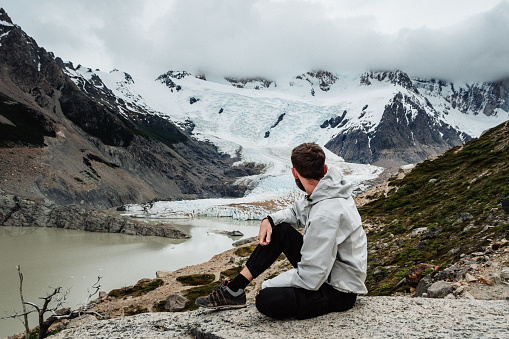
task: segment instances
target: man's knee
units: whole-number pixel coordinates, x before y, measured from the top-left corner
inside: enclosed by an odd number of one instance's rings
[[[260,312],[268,316],[272,316],[271,314],[271,310],[272,306],[271,303],[270,298],[267,297],[266,293],[266,289],[262,289],[256,296],[255,305],[259,312]]]
[[[280,236],[292,232],[296,231],[294,227],[291,225],[287,223],[281,223],[274,227],[272,231],[272,237],[276,236]]]
[[[258,311],[270,317],[280,319],[294,316],[296,305],[295,294],[292,288],[279,288],[268,288],[262,289],[256,297],[255,305]]]

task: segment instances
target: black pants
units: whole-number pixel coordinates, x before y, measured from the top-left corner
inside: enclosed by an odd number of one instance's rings
[[[256,307],[263,314],[277,319],[292,317],[299,319],[311,318],[331,312],[346,311],[354,306],[357,294],[338,291],[325,282],[317,291],[313,291],[294,287],[275,287],[262,289],[256,297]],[[246,264],[254,279],[264,272],[283,252],[295,268],[302,257],[300,252],[303,242],[303,236],[289,224],[284,223],[274,226],[270,244],[264,246],[258,245],[249,258]]]

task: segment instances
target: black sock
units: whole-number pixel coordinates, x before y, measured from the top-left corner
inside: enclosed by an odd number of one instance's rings
[[[229,282],[228,287],[229,288],[234,292],[238,291],[239,289],[243,289],[249,284],[249,280],[245,278],[242,274],[238,274],[234,279]]]

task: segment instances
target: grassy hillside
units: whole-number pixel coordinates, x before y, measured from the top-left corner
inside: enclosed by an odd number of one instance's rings
[[[359,209],[365,223],[379,225],[379,229],[368,232],[369,265],[367,282],[370,294],[377,295],[389,294],[396,291],[396,285],[410,267],[421,262],[439,265],[444,268],[458,260],[461,255],[484,250],[490,243],[490,239],[509,238],[509,227],[506,214],[501,207],[501,201],[509,196],[509,121],[486,132],[480,137],[446,152],[437,158],[420,163],[407,175],[401,179],[392,179],[390,183],[391,189],[387,195],[373,196],[374,200]]]

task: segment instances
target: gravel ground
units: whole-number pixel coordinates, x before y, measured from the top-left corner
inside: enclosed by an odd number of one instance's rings
[[[307,320],[274,320],[259,313],[252,303],[242,309],[217,311],[204,309],[183,313],[147,313],[134,316],[101,321],[91,317],[73,320],[69,327],[52,338],[241,338],[333,338],[337,337],[346,338],[509,338],[509,300],[460,300],[390,297],[360,297],[355,307],[345,313],[334,313]]]

